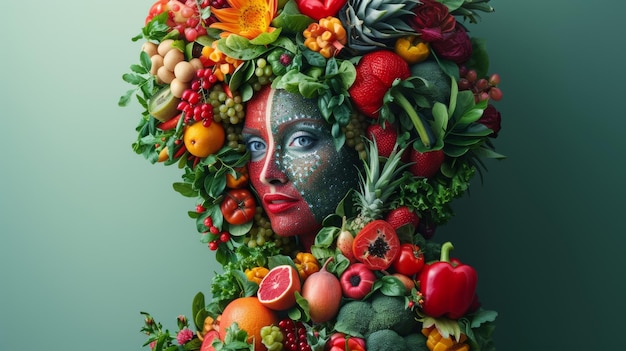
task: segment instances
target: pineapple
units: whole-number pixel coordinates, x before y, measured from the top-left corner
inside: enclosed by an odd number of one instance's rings
[[[348,47],[355,49],[358,53],[362,53],[390,46],[396,38],[407,35],[415,35],[414,30],[406,24],[402,17],[413,14],[410,10],[420,2],[417,0],[348,0],[345,10],[340,11],[339,16],[342,22],[347,25],[348,43]]]
[[[378,153],[378,149],[375,141],[367,140],[368,145],[366,161],[364,159],[364,167],[363,174],[359,173],[360,183],[360,188],[356,194],[356,207],[359,212],[349,225],[349,229],[354,233],[358,233],[366,224],[374,220],[382,218],[384,212],[388,206],[388,201],[390,197],[404,180],[403,176],[398,177],[407,166],[401,162],[401,159],[404,149],[398,150],[397,144],[389,157],[384,163],[381,170],[381,160]]]

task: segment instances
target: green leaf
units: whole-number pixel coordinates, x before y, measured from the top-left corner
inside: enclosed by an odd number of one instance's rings
[[[477,328],[484,323],[489,322],[494,322],[499,314],[496,311],[486,310],[481,309],[471,315],[471,323],[470,327],[473,328]]]
[[[488,148],[482,147],[481,148],[477,148],[473,150],[473,152],[476,156],[481,158],[498,159],[504,159],[507,157],[506,156],[496,152],[493,150]]]
[[[437,140],[443,140],[447,127],[449,118],[447,109],[445,105],[437,101],[433,106],[432,111],[433,118],[434,120],[432,124],[432,128],[434,133]]]
[[[246,297],[254,296],[258,290],[258,285],[254,282],[248,280],[244,272],[240,270],[232,270],[232,273],[241,287],[244,295]]]
[[[228,56],[236,59],[245,61],[254,59],[271,49],[268,47],[252,44],[248,39],[235,34],[232,34],[227,37],[220,39],[217,44],[218,49]]]
[[[249,60],[251,61],[246,61],[242,64],[237,67],[230,78],[228,84],[231,91],[237,91],[243,83],[248,81],[254,75],[255,67],[255,60]]]
[[[203,330],[204,320],[208,314],[205,308],[206,304],[204,295],[202,292],[198,292],[194,297],[192,304],[192,314],[194,317],[194,323],[197,330]]]
[[[252,228],[254,221],[253,222],[252,220],[240,225],[234,225],[230,224],[228,227],[228,232],[233,236],[238,237],[243,236],[249,233],[251,228]]]
[[[406,292],[406,288],[402,282],[396,277],[389,275],[387,275],[380,278],[381,285],[380,286],[380,291],[384,294],[388,296],[404,296]]]
[[[438,1],[446,6],[450,12],[455,10],[460,7],[464,4],[465,0],[438,0]]]
[[[335,238],[338,236],[342,229],[338,227],[324,227],[316,234],[314,246],[315,245],[319,247],[327,248],[331,247],[334,243]]]
[[[250,40],[250,43],[254,45],[265,46],[270,44],[277,40],[277,39],[280,35],[281,31],[281,28],[276,28],[274,31],[270,32],[265,32],[260,34],[256,37],[255,38]]]
[[[307,300],[303,298],[301,294],[297,291],[294,292],[296,298],[297,306],[298,306],[300,310],[304,315],[305,316],[300,319],[304,322],[308,322],[310,319],[310,315],[309,311],[310,311],[309,305]]]
[[[268,268],[271,269],[278,266],[284,265],[288,265],[293,267],[297,269],[293,261],[289,256],[281,255],[275,255],[268,258]]]
[[[273,19],[271,23],[273,27],[282,28],[284,32],[291,33],[300,33],[304,31],[308,26],[310,24],[314,22],[313,19],[300,13],[297,6],[296,2],[293,0],[288,0],[279,15]]]
[[[132,95],[134,92],[134,90],[130,89],[132,90],[128,90],[124,95],[122,95],[118,101],[118,106],[123,107],[127,106],[130,100]]]
[[[198,194],[198,192],[194,190],[193,189],[190,184],[178,182],[173,184],[173,187],[175,191],[186,197],[196,197]]]
[[[136,74],[126,73],[127,74],[123,74],[122,79],[127,82],[134,85],[139,85],[146,81],[146,78]]]

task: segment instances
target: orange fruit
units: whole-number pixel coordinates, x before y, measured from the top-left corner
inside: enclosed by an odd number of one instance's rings
[[[213,122],[206,126],[201,122],[196,122],[184,130],[183,139],[186,149],[193,155],[199,157],[206,157],[217,152],[223,147],[225,139],[225,131],[222,125],[217,122]]]
[[[285,310],[295,306],[296,302],[295,292],[301,293],[301,284],[298,271],[290,265],[282,265],[272,268],[260,282],[257,294],[259,300],[264,306],[277,311]]]
[[[230,173],[226,173],[226,186],[232,189],[236,189],[244,187],[248,184],[248,179],[249,177],[247,167],[238,167],[233,169],[237,172],[237,178]]]
[[[279,321],[278,317],[274,311],[260,303],[257,297],[242,297],[234,300],[228,304],[221,315],[219,331],[221,340],[225,339],[227,329],[232,324],[236,322],[240,329],[244,330],[248,333],[249,337],[248,341],[254,343],[254,350],[261,351],[265,351],[268,349],[263,345],[260,331],[263,326],[276,325]]]

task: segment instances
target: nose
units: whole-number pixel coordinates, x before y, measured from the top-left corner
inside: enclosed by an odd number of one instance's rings
[[[267,155],[260,173],[260,180],[262,184],[269,185],[279,185],[284,184],[288,182],[288,178],[283,166],[282,157],[272,150],[268,150]]]

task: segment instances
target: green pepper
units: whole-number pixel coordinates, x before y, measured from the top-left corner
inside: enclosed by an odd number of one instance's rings
[[[288,67],[291,65],[293,58],[293,54],[287,50],[281,48],[277,48],[270,53],[267,57],[267,60],[270,64],[272,68],[272,72],[277,76],[284,75],[287,71]]]
[[[456,319],[460,318],[466,314],[475,300],[477,281],[477,274],[474,268],[468,265],[462,264],[459,260],[450,261],[449,256],[449,251],[453,249],[453,245],[449,242],[442,244],[440,261],[425,265],[419,275],[419,286],[424,300],[421,308],[426,315],[436,318],[445,316],[451,319]]]

